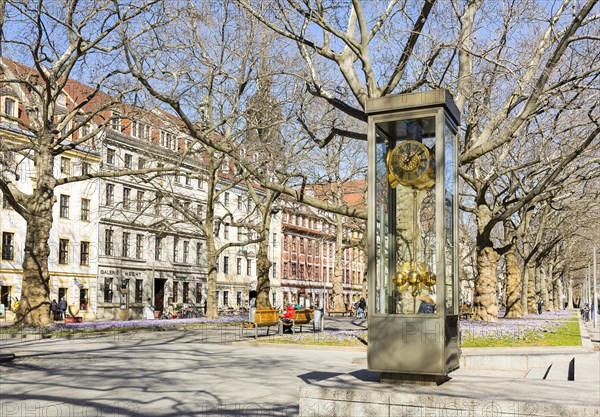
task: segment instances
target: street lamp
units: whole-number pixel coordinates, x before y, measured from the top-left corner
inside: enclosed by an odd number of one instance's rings
[[[460,113],[446,89],[420,93],[388,96],[367,101],[366,110],[368,117],[368,235],[369,323],[368,370],[381,372],[382,381],[401,381],[411,383],[441,383],[449,379],[447,374],[459,368],[458,271],[457,234],[458,216],[457,193],[457,131],[460,124]]]

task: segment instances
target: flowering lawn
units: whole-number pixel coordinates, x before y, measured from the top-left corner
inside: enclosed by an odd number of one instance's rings
[[[461,328],[462,336],[461,347],[507,347],[530,346],[577,346],[581,344],[579,325],[576,314],[572,311],[558,311],[556,312],[547,312],[540,315],[529,315],[521,319],[501,319],[496,322],[488,322],[461,320]],[[354,330],[350,331],[327,331],[319,333],[297,333],[293,335],[285,335],[280,338],[272,338],[261,342],[319,345],[326,346],[353,346],[364,347],[368,339],[368,333],[363,330]]]
[[[246,321],[246,316],[229,316],[216,319],[198,318],[163,320],[141,320],[119,321],[94,321],[78,323],[57,323],[52,326],[42,329],[41,333],[50,335],[55,334],[85,332],[119,331],[148,330],[164,328],[183,327],[192,327],[206,325],[227,325],[238,324]],[[3,333],[25,332],[26,333],[40,333],[40,329],[22,329],[10,326],[2,329]]]
[[[496,322],[468,321],[461,321],[462,339],[460,344],[464,347],[493,347],[516,346],[575,346],[581,344],[578,319],[572,311],[558,311],[554,312],[547,312],[540,315],[528,315],[520,319],[500,319]]]

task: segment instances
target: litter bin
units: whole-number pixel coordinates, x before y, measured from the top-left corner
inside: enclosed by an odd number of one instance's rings
[[[313,323],[313,330],[314,332],[319,331],[323,331],[324,327],[324,310],[322,309],[316,309],[314,310]]]

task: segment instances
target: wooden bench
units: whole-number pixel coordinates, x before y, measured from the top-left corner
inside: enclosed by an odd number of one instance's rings
[[[267,335],[269,335],[269,331],[271,326],[277,326],[278,330],[278,334],[282,334],[282,328],[281,323],[279,317],[279,312],[274,309],[262,309],[254,311],[254,321],[242,324],[242,336],[244,328],[254,328],[255,332],[255,340],[258,336],[258,327],[267,327]]]
[[[330,317],[333,315],[341,315],[343,318],[346,314],[350,314],[349,313],[348,311],[329,311],[328,313]]]
[[[294,332],[294,326],[300,326],[300,332],[302,332],[302,325],[306,325],[310,323],[313,318],[313,311],[304,309],[294,311],[294,317],[287,320],[291,320],[291,324],[282,322],[282,327],[291,327],[293,334]]]

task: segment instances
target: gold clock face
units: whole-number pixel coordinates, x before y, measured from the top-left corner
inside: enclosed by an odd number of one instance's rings
[[[434,183],[435,177],[433,170],[433,165],[431,155],[429,150],[425,145],[420,142],[412,140],[408,140],[399,143],[388,153],[387,160],[388,176],[392,187],[396,187],[399,184],[419,189],[423,189],[431,187]]]

